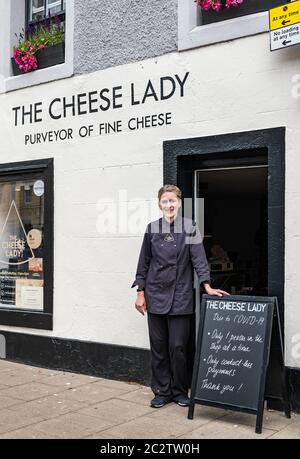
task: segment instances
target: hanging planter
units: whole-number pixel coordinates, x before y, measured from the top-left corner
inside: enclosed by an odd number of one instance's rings
[[[244,0],[197,0],[197,6],[203,10],[205,11],[212,10],[216,12],[233,7],[237,7],[241,4],[242,4]]]

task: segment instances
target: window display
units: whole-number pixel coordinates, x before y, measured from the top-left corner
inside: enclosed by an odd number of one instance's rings
[[[0,325],[5,325],[48,330],[53,330],[53,212],[54,206],[53,185],[53,158],[0,164]]]
[[[1,229],[0,238],[0,308],[6,307],[20,309],[29,309],[42,311],[44,307],[43,295],[44,285],[44,273],[43,269],[44,249],[43,239],[44,223],[44,204],[43,181],[35,179],[5,181],[0,181],[0,225]]]

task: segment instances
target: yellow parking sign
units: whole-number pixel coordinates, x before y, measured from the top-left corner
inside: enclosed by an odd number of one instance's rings
[[[269,10],[269,17],[270,31],[275,30],[284,27],[292,25],[300,22],[300,0],[291,2]]]

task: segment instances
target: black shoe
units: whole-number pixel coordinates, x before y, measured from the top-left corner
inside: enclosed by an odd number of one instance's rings
[[[150,406],[154,408],[158,408],[162,407],[166,404],[171,402],[172,400],[173,399],[166,398],[159,395],[155,395],[155,397],[151,400],[150,405]]]
[[[183,395],[175,397],[174,402],[178,404],[179,406],[184,407],[188,407],[190,404],[190,398],[188,396]]]

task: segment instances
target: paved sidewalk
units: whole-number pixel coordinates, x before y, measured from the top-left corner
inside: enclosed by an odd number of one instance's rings
[[[254,433],[255,416],[196,405],[194,420],[187,420],[187,408],[182,408],[173,403],[159,409],[150,408],[149,404],[152,394],[148,387],[78,374],[56,371],[0,360],[0,438],[68,439],[74,438],[123,439],[139,438],[144,439],[199,439],[212,438],[216,439],[231,438],[239,439],[254,438],[260,439],[267,438],[277,439],[282,438],[300,438],[300,416],[293,413],[291,419],[286,419],[284,413],[265,411],[263,431],[260,435]]]

